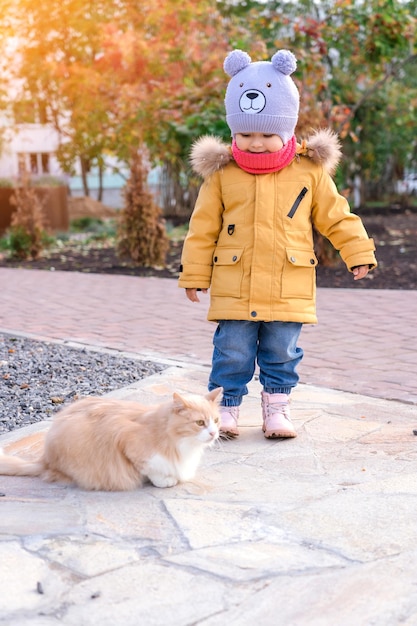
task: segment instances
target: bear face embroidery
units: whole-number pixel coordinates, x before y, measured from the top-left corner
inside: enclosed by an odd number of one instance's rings
[[[242,94],[239,101],[239,106],[241,110],[245,113],[251,114],[255,114],[261,112],[265,108],[266,104],[266,99],[264,95],[260,90],[250,89]]]

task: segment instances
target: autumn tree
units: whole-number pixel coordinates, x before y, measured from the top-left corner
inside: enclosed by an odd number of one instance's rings
[[[135,24],[135,36],[124,28],[123,16],[109,28],[102,64],[120,77],[119,97],[115,103],[119,125],[113,149],[121,159],[132,144],[132,138],[142,133],[153,163],[160,165],[164,179],[164,211],[169,216],[181,215],[183,220],[187,218],[193,204],[198,183],[193,184],[188,165],[189,149],[194,139],[203,134],[216,134],[227,137],[230,132],[225,122],[223,103],[225,77],[222,67],[224,58],[229,50],[231,37],[235,36],[249,48],[263,47],[262,43],[242,26],[230,24],[219,14],[210,1],[186,2],[155,0],[144,10],[138,7],[136,13],[130,13],[130,21]]]
[[[381,0],[371,0],[365,3],[353,0],[300,0],[296,4],[279,1],[258,2],[244,0],[234,5],[233,11],[241,6],[250,8],[244,13],[248,26],[262,35],[270,53],[279,47],[290,47],[298,58],[298,70],[295,76],[301,95],[301,107],[297,133],[303,137],[317,126],[329,127],[338,132],[343,142],[343,151],[346,157],[338,174],[340,181],[357,190],[365,191],[364,180],[368,194],[392,189],[392,181],[403,174],[406,164],[411,168],[416,166],[417,95],[416,18],[416,0],[400,2]],[[356,204],[362,202],[358,195]]]
[[[92,70],[96,57],[100,52],[101,24],[110,18],[113,12],[109,2],[105,0],[64,0],[59,3],[50,2],[34,3],[29,0],[17,0],[7,4],[7,10],[0,19],[4,29],[14,36],[15,46],[8,56],[8,74],[15,103],[30,101],[41,106],[45,118],[33,120],[47,122],[54,125],[62,137],[62,148],[58,153],[65,171],[73,173],[75,159],[79,159],[83,172],[100,157],[105,146],[103,138],[108,127],[106,102],[110,89],[104,90],[97,82],[95,74]]]
[[[64,0],[58,3],[47,0],[41,4],[26,0],[7,1],[9,15],[22,46],[13,62],[15,79],[20,78],[20,92],[17,97],[23,99],[27,97],[47,103],[48,117],[61,134],[62,142],[58,156],[65,171],[73,174],[76,158],[80,161],[85,190],[88,195],[86,174],[91,166],[105,167],[106,155],[113,155],[128,165],[132,149],[137,148],[142,135],[149,149],[153,163],[161,166],[170,184],[167,202],[172,210],[192,201],[188,183],[188,154],[191,143],[200,134],[215,132],[227,136],[222,103],[225,77],[222,68],[223,59],[235,41],[249,48],[262,47],[261,41],[242,25],[222,18],[211,0],[149,0],[145,3],[121,0],[115,4],[104,0]]]

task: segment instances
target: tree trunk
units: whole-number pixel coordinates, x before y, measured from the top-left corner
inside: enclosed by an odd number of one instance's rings
[[[99,182],[98,195],[97,200],[101,202],[103,197],[103,165],[100,164],[98,169],[99,175]]]
[[[88,183],[87,175],[89,170],[89,163],[87,159],[86,159],[82,156],[80,156],[81,173],[84,195],[88,197],[90,194]]]

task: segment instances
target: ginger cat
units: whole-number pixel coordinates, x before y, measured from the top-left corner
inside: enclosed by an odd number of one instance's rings
[[[158,487],[168,487],[193,478],[204,450],[218,438],[220,421],[218,405],[222,389],[218,387],[205,396],[175,393],[170,401],[156,406],[145,406],[136,402],[92,397],[80,400],[62,409],[56,416],[45,438],[41,455],[34,461],[0,453],[0,474],[19,476],[38,476],[49,482],[61,481],[75,484],[82,489],[116,491],[131,490],[141,486],[146,479]]]

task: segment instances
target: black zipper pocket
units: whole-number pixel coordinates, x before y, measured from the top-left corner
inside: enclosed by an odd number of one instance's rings
[[[287,217],[292,218],[301,202],[308,191],[307,187],[303,187],[303,188],[297,197],[287,216]]]

